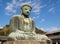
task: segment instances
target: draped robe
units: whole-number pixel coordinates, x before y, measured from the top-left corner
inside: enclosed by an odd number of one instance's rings
[[[9,37],[15,40],[38,40],[45,41],[49,39],[46,35],[36,34],[35,31],[35,26],[33,20],[29,18],[25,18],[21,15],[19,16],[18,14],[17,16],[13,16],[11,20],[10,21],[10,28],[9,33],[10,31]]]
[[[17,37],[19,39],[20,38],[21,40],[21,37],[25,39],[29,39],[28,38],[30,39],[35,37],[33,37],[35,34],[35,28],[33,20],[29,18],[23,18],[25,17],[21,15],[19,16],[18,14],[17,16],[13,16],[11,20],[10,21],[10,31],[11,35],[10,33],[9,37],[13,37],[14,38]],[[15,32],[15,33],[14,34],[14,32]],[[26,38],[26,36],[27,36],[27,37]],[[31,36],[31,37],[30,38],[30,36]],[[15,37],[14,37],[14,36],[15,36]]]

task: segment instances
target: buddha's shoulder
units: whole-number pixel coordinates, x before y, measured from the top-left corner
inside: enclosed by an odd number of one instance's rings
[[[23,17],[20,15],[15,15],[11,17],[14,18],[12,19]]]
[[[32,18],[28,18],[32,21],[34,20]]]
[[[12,16],[12,18],[16,18],[20,16],[21,15],[16,15]]]

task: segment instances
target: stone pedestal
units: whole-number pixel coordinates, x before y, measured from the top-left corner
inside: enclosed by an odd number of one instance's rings
[[[2,44],[47,44],[47,42],[38,41],[34,40],[20,40],[16,41],[7,41]],[[1,44],[1,43],[0,42],[0,44]]]
[[[51,42],[45,41],[33,40],[14,40],[6,36],[0,36],[0,44],[51,44]]]

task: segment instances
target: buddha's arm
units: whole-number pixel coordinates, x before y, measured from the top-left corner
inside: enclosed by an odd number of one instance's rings
[[[18,19],[15,17],[13,17],[10,21],[10,33],[16,31],[18,28]]]
[[[32,22],[32,27],[34,33],[35,31],[35,25],[33,20]]]

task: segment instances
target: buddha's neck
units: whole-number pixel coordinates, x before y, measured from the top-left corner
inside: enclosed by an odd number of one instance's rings
[[[21,15],[25,18],[29,18],[29,16],[23,15]]]

